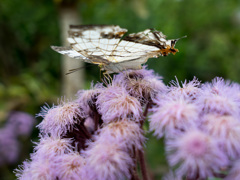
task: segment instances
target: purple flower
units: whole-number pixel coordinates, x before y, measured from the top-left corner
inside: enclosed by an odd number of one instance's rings
[[[11,112],[10,112],[7,123],[7,126],[13,126],[16,130],[12,132],[15,133],[18,135],[23,135],[27,136],[30,135],[31,132],[35,123],[35,121],[34,117],[27,113],[22,112],[18,111],[13,111]]]
[[[104,123],[109,123],[109,122],[121,119],[127,119],[125,118],[131,119],[137,122],[141,120],[142,113],[142,109],[140,104],[138,100],[135,98],[129,95],[126,90],[122,87],[116,86],[110,86],[104,90],[98,97],[96,103],[99,112],[102,116],[102,119]]]
[[[195,77],[189,82],[185,81],[180,84],[177,80],[172,82],[169,88],[163,84],[160,76],[154,74],[152,70],[147,70],[145,66],[142,70],[130,70],[122,72],[114,76],[112,83],[105,82],[105,88],[102,83],[92,86],[90,90],[79,90],[75,101],[62,101],[58,105],[51,108],[46,105],[38,115],[44,118],[38,126],[40,130],[40,142],[36,144],[30,160],[25,162],[16,172],[19,179],[24,180],[79,180],[99,180],[138,179],[138,164],[141,169],[143,179],[147,179],[146,167],[144,161],[143,147],[146,140],[143,129],[143,123],[149,119],[149,127],[159,139],[165,135],[165,144],[166,156],[171,169],[169,174],[163,178],[171,180],[190,179],[205,179],[215,176],[221,176],[220,172],[232,166],[227,179],[239,179],[239,159],[234,165],[230,164],[232,160],[240,158],[240,123],[239,119],[240,111],[240,85],[236,83],[231,83],[220,78],[216,78],[210,83],[201,84]],[[0,134],[0,153],[4,156],[0,157],[0,163],[7,162],[6,158],[11,157],[10,151],[15,152],[12,145],[16,145],[16,133],[1,129]],[[6,128],[12,128],[24,125],[26,119],[22,114],[13,113]],[[152,115],[148,118],[149,108]],[[22,119],[17,122],[17,118]]]
[[[0,166],[6,164],[11,164],[15,163],[18,159],[19,155],[19,148],[20,150],[19,144],[14,132],[16,130],[10,126],[5,126],[5,127],[0,129]]]
[[[46,136],[41,138],[39,143],[35,143],[38,145],[34,148],[35,152],[36,153],[32,154],[32,159],[50,159],[56,156],[57,156],[72,152],[73,150],[72,143],[72,139],[68,139],[66,138],[62,139],[58,137],[50,137]]]
[[[137,149],[141,150],[145,139],[143,135],[143,132],[137,123],[133,121],[125,120],[119,120],[119,121],[106,124],[103,128],[96,132],[92,140],[87,143],[88,148],[80,153],[84,156],[86,161],[86,165],[84,169],[85,175],[90,180],[100,180],[104,179],[115,180],[127,178],[131,178],[130,173],[134,165],[133,154]]]
[[[198,130],[194,129],[184,133],[180,136],[173,139],[167,139],[166,144],[166,149],[168,161],[171,167],[177,166],[176,172],[177,176],[186,176],[190,178],[203,178],[212,177],[214,172],[216,172],[227,165],[228,165],[228,159],[224,153],[220,150],[216,141],[206,134]]]
[[[187,80],[186,80],[180,84],[177,78],[176,77],[176,81],[171,81],[171,86],[169,87],[169,91],[171,91],[167,94],[173,97],[177,97],[181,96],[192,101],[194,101],[201,93],[201,89],[199,88],[201,83],[200,82],[195,76],[191,82],[190,80],[187,84]]]
[[[30,162],[29,160],[25,160],[23,163],[23,165],[19,165],[18,168],[17,168],[13,171],[17,177],[18,180],[30,180],[30,174],[27,172],[30,166]]]
[[[82,157],[81,157],[79,153],[75,152],[74,153],[64,154],[55,158],[54,162],[55,172],[59,180],[87,180],[87,177],[84,177],[84,172],[82,172],[85,165],[85,159]]]
[[[55,171],[56,171],[53,165],[53,161],[52,161],[48,159],[40,159],[30,162],[25,161],[21,167],[20,165],[19,169],[15,170],[18,180],[53,180],[57,178]]]
[[[89,116],[89,117],[86,118],[84,122],[84,125],[88,131],[89,132],[93,133],[95,129],[95,124],[94,119]]]
[[[56,179],[58,174],[57,173],[58,168],[56,167],[56,163],[59,159],[57,158],[69,153],[73,153],[73,148],[71,145],[72,140],[70,139],[66,139],[54,138],[46,136],[47,137],[41,137],[40,141],[34,149],[35,151],[31,156],[31,161],[25,161],[22,166],[19,166],[19,168],[15,170],[15,172],[19,180],[38,180],[40,179],[45,180],[49,180]]]
[[[239,180],[240,178],[240,159],[236,160],[233,164],[233,165],[230,170],[230,171],[227,176],[224,180]]]
[[[113,141],[118,144],[121,145],[122,148],[128,150],[132,150],[133,147],[142,150],[143,145],[146,138],[143,135],[143,131],[140,127],[140,125],[133,121],[125,120],[119,120],[121,121],[113,122],[112,122],[104,126],[98,133],[99,133],[97,137],[96,138],[98,142],[102,141],[102,143],[106,142],[107,141]]]
[[[205,114],[206,113],[211,113],[213,112],[218,113],[223,115],[227,114],[230,115],[234,115],[238,116],[239,115],[239,111],[240,105],[239,98],[237,95],[239,92],[239,88],[238,90],[235,86],[231,86],[230,82],[229,81],[225,81],[221,78],[216,77],[218,78],[213,79],[212,83],[206,83],[202,85],[202,93],[199,97],[197,101],[197,102],[202,108]]]
[[[76,95],[77,97],[76,102],[78,103],[84,114],[84,117],[88,118],[91,110],[89,106],[89,104],[93,104],[94,98],[98,96],[104,89],[103,85],[100,83],[99,83],[94,86],[92,83],[91,88],[90,90],[79,90]]]
[[[162,81],[162,77],[159,76],[154,74],[153,70],[147,70],[145,65],[143,69],[137,70],[132,70],[124,71],[115,76],[114,80],[113,81],[113,85],[115,85],[124,86],[129,94],[134,97],[136,98],[143,104],[154,99],[157,95],[157,94],[161,92],[165,92],[167,88],[166,87]]]
[[[211,83],[204,83],[202,87],[204,91],[205,90],[210,91],[214,94],[224,95],[228,95],[229,97],[233,97],[237,96],[234,94],[230,94],[233,92],[235,92],[239,90],[239,89],[234,86],[231,82],[232,81],[226,80],[226,81],[221,77],[215,77],[212,81]]]
[[[57,136],[66,134],[67,131],[73,129],[75,124],[76,123],[80,122],[82,116],[83,117],[84,116],[83,112],[79,106],[80,105],[76,102],[64,102],[62,101],[58,106],[54,106],[50,109],[46,106],[42,108],[42,112],[38,114],[38,116],[42,116],[44,118],[42,122],[38,125],[36,126],[44,133],[48,133],[52,135],[53,136]]]
[[[202,129],[204,130],[210,135],[215,138],[219,142],[223,149],[229,157],[233,159],[238,158],[240,158],[240,124],[239,120],[232,116],[228,115],[210,114],[208,114],[203,117],[202,125]]]
[[[133,160],[130,156],[128,152],[119,147],[119,144],[113,141],[112,142],[106,141],[108,142],[104,142],[100,141],[102,142],[94,142],[90,144],[89,143],[89,148],[84,151],[83,153],[85,157],[86,161],[85,171],[86,175],[87,178],[88,176],[88,180],[101,180],[105,179],[110,180],[115,180],[124,179],[125,177],[130,178],[130,170],[133,166]]]
[[[158,107],[154,107],[150,110],[154,113],[150,116],[149,120],[150,122],[150,129],[151,131],[155,131],[154,134],[155,135],[159,138],[160,138],[164,135],[168,135],[166,136],[172,135],[178,131],[183,131],[187,130],[192,127],[196,126],[196,120],[197,120],[199,116],[199,112],[198,107],[189,100],[180,97],[179,99],[165,98],[162,99],[161,96],[159,99],[155,101]]]
[[[240,84],[235,82],[232,82],[231,84],[231,88],[233,88],[236,92],[236,94],[235,94],[238,101],[240,101]]]

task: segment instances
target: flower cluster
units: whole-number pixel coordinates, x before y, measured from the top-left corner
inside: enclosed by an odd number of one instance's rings
[[[181,84],[177,81],[172,81],[166,94],[160,94],[154,100],[155,106],[151,109],[152,113],[150,116],[150,130],[154,131],[155,135],[160,138],[165,136],[165,145],[166,157],[172,170],[170,175],[166,175],[166,180],[169,177],[175,177],[175,179],[206,179],[210,177],[239,177],[240,173],[236,169],[240,170],[236,165],[230,169],[236,159],[240,159],[240,121],[239,116],[240,110],[239,85],[236,83],[232,83],[221,78],[217,77],[210,83],[205,83],[201,84],[196,78],[189,82],[186,81]],[[228,175],[223,171],[229,171]],[[239,178],[231,178],[234,180]]]
[[[8,116],[5,126],[0,129],[0,166],[8,164],[11,164],[16,163],[19,157],[20,149],[20,144],[17,137],[22,136],[29,137],[32,131],[35,121],[34,117],[30,115],[27,113],[19,111],[11,111]]]
[[[98,180],[107,179],[112,180],[137,178],[137,164],[143,156],[143,149],[146,139],[144,136],[143,125],[146,115],[143,110],[157,95],[160,92],[166,91],[167,87],[162,82],[161,77],[157,76],[152,71],[144,69],[136,71],[127,71],[117,75],[113,79],[112,83],[98,83],[89,90],[79,90],[74,101],[61,100],[59,104],[51,107],[47,105],[43,107],[41,112],[37,115],[43,118],[42,122],[37,126],[40,131],[40,140],[36,145],[29,161],[25,161],[16,172],[19,179],[24,180],[28,179],[35,180],[41,179],[46,180],[50,179],[61,180],[69,179],[74,180]],[[145,167],[144,161],[141,162],[140,167]]]
[[[216,78],[210,83],[201,84],[196,78],[189,82],[180,83],[176,80],[171,82],[169,86],[164,85],[162,78],[144,67],[140,70],[128,70],[114,76],[111,83],[98,83],[92,86],[90,90],[80,90],[73,101],[62,100],[59,104],[52,107],[44,106],[39,114],[44,120],[37,126],[40,130],[40,140],[36,145],[30,159],[16,170],[16,174],[20,180],[80,180],[113,180],[130,179],[135,180],[139,179],[138,167],[144,180],[149,179],[143,153],[146,140],[143,128],[144,123],[148,118],[149,124],[149,130],[153,132],[156,137],[165,139],[165,145],[166,157],[170,167],[170,173],[166,175],[165,179],[206,179],[210,177],[224,177],[231,179],[240,177],[239,163],[240,159],[240,122],[239,117],[240,85],[226,81],[221,78]]]

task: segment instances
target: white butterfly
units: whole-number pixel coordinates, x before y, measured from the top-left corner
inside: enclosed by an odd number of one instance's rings
[[[70,27],[68,41],[70,43],[70,47],[65,47],[51,46],[53,50],[54,50],[62,54],[65,54],[73,58],[79,59],[83,59],[87,63],[97,64],[100,66],[101,70],[105,70],[105,73],[110,74],[110,73],[119,72],[129,69],[141,69],[141,65],[147,62],[148,59],[153,57],[156,58],[160,56],[166,56],[170,53],[174,54],[179,51],[174,48],[175,44],[179,39],[167,40],[165,35],[161,32],[151,29],[147,29],[141,32],[131,34],[124,36],[127,30],[114,25],[71,25]]]

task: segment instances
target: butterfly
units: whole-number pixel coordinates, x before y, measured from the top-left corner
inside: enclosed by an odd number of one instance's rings
[[[148,58],[156,58],[160,56],[166,56],[171,53],[174,54],[179,50],[174,48],[175,44],[181,38],[169,40],[166,40],[166,37],[163,33],[153,29],[147,29],[143,31],[126,35],[127,29],[122,28],[116,25],[70,25],[70,28],[68,32],[68,37],[67,39],[70,44],[70,47],[51,46],[51,48],[59,53],[63,54],[76,59],[81,59],[86,62],[99,65],[100,68],[108,74],[113,73],[117,73],[126,70],[130,69],[134,70],[141,69],[141,65],[147,62]],[[75,70],[73,68],[72,72]]]

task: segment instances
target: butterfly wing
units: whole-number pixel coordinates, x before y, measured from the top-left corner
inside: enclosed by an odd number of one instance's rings
[[[124,38],[124,40],[132,42],[139,43],[149,46],[155,47],[159,50],[151,52],[147,53],[150,54],[151,54],[152,57],[165,56],[166,56],[170,53],[176,54],[174,53],[178,52],[178,50],[174,48],[174,47],[176,43],[179,39],[167,40],[165,35],[161,32],[151,29],[147,29],[141,32],[135,33],[130,34]]]
[[[123,29],[118,26],[110,25],[86,25],[88,26],[82,25],[78,25],[80,26],[70,26],[69,35],[69,36],[68,40],[72,49],[86,57],[90,60],[91,60],[91,63],[98,64],[108,64],[110,60],[111,62],[112,53],[116,47],[118,45],[121,38],[127,31],[126,29]]]
[[[110,62],[105,68],[109,73],[116,72],[120,72],[124,70],[131,69],[140,69],[142,64],[146,63],[148,59],[153,57],[156,58],[160,56],[166,56],[170,53],[175,54],[178,50],[174,48],[175,44],[177,40],[166,40],[166,36],[162,32],[154,31],[150,29],[147,29],[143,31],[138,33],[133,33],[126,36],[120,40],[118,44],[112,52],[112,53],[108,59]]]
[[[89,63],[98,64],[104,69],[108,72],[118,72],[129,69],[137,69],[141,68],[141,64],[145,63],[148,59],[152,57],[165,56],[171,53],[175,54],[178,50],[174,48],[175,44],[177,40],[166,40],[166,36],[161,33],[161,32],[149,29],[143,31],[138,33],[133,33],[123,37],[127,30],[113,25],[71,25],[70,27],[68,40],[70,44],[70,47],[60,47],[52,46],[53,49],[61,54],[65,54],[71,57],[76,58],[80,58]]]
[[[52,46],[51,47],[51,48],[61,54],[66,55],[67,55],[72,58],[79,59],[87,59],[87,57],[86,57],[74,50],[70,47],[53,46]]]

